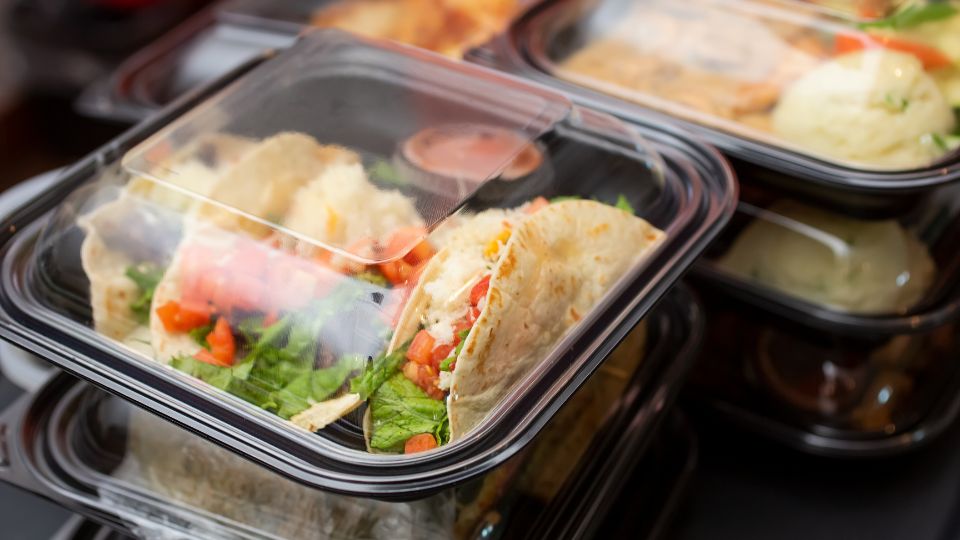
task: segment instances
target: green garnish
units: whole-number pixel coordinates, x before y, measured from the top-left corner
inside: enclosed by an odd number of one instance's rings
[[[460,354],[464,345],[466,339],[471,329],[464,329],[457,334],[460,340],[453,352],[451,356],[443,360],[439,365],[439,369],[442,371],[450,371],[450,367]]]
[[[274,413],[286,419],[333,395],[345,384],[350,374],[363,368],[363,358],[353,355],[344,355],[331,365],[317,368],[318,358],[322,358],[320,336],[323,327],[364,295],[364,290],[355,286],[341,286],[325,298],[314,303],[299,316],[288,315],[265,327],[263,317],[250,317],[238,323],[236,329],[242,350],[247,351],[233,367],[223,367],[207,364],[190,356],[180,356],[171,361],[172,366],[242,399]],[[209,327],[190,332],[193,339],[204,346]]]
[[[390,162],[382,160],[377,160],[368,168],[368,173],[372,180],[397,185],[403,185],[407,183],[402,176]]]
[[[149,322],[150,310],[155,289],[164,274],[163,270],[150,263],[143,263],[139,265],[128,267],[125,271],[125,275],[135,283],[139,290],[139,296],[130,304],[130,308],[139,323],[146,324]]]
[[[408,343],[389,354],[382,353],[367,364],[363,372],[350,381],[350,392],[359,394],[362,399],[367,399],[388,379],[398,372],[405,358]]]
[[[884,97],[884,102],[887,106],[896,111],[901,112],[905,111],[909,105],[909,100],[901,96],[895,96],[890,93],[886,93]]]
[[[635,213],[634,209],[627,199],[623,194],[620,194],[616,200],[615,207],[631,214]]]
[[[574,195],[567,195],[563,196],[557,196],[549,199],[550,204],[571,200],[581,200],[582,197]]]
[[[370,408],[372,427],[370,446],[375,449],[387,452],[401,452],[405,443],[410,437],[423,433],[433,433],[439,446],[449,441],[449,424],[445,402],[432,398],[399,372],[385,381],[370,398]]]
[[[956,8],[946,3],[935,3],[931,2],[923,5],[911,5],[882,20],[868,22],[859,24],[860,29],[879,28],[904,29],[935,21],[951,18],[958,12]]]
[[[210,324],[192,329],[188,333],[194,341],[203,347],[209,350],[210,346],[205,337],[212,332],[215,325],[211,322]]]
[[[388,287],[388,281],[382,274],[368,270],[355,274],[355,278],[377,286],[384,287]]]

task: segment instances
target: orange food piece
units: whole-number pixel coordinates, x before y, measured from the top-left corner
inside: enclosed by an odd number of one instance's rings
[[[420,330],[416,335],[409,346],[405,357],[412,362],[423,365],[429,365],[435,344],[435,339],[427,330]]]
[[[220,367],[230,367],[232,364],[224,364],[221,360],[205,349],[203,349],[193,355],[195,356],[193,357],[199,361]]]
[[[528,214],[533,214],[546,207],[550,204],[548,200],[541,196],[537,196],[534,200],[530,202],[525,211]]]
[[[404,453],[408,454],[421,452],[437,448],[437,443],[435,438],[432,434],[426,433],[415,435],[407,440],[404,446]]]
[[[218,361],[227,366],[232,366],[234,362],[236,350],[236,343],[228,322],[225,317],[220,317],[215,325],[213,330],[206,336],[206,340],[211,348],[210,352]]]
[[[189,304],[182,304],[175,301],[171,301],[159,307],[156,311],[162,322],[166,330],[170,332],[186,332],[193,329],[207,325],[210,321],[210,311],[201,307],[196,307]]]
[[[914,56],[922,62],[924,69],[933,70],[950,66],[952,63],[949,57],[936,48],[924,44],[887,36],[875,35],[863,33],[843,33],[835,36],[835,51],[837,55],[873,48],[884,48],[910,54]]]
[[[477,307],[482,300],[486,297],[488,292],[491,276],[488,274],[481,279],[471,290],[470,295],[470,302],[472,307]]]

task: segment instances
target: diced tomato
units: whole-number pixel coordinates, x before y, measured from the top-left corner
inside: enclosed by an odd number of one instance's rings
[[[422,227],[405,227],[394,232],[387,243],[385,254],[386,257],[393,257],[406,252],[402,259],[409,264],[414,266],[430,259],[435,253],[433,246],[423,239],[426,235],[426,230]]]
[[[439,371],[439,366],[441,362],[450,356],[455,347],[453,344],[448,344],[435,346],[431,356],[430,364],[435,370]]]
[[[206,340],[211,348],[210,353],[224,365],[231,366],[234,362],[236,348],[235,339],[226,318],[220,317],[217,321],[213,330],[206,336]]]
[[[210,312],[202,307],[170,301],[155,310],[166,330],[170,332],[185,332],[209,324],[210,318]]]
[[[413,273],[413,267],[403,259],[378,264],[377,267],[387,280],[393,285],[402,285],[408,282]]]
[[[404,448],[404,454],[411,454],[426,451],[437,448],[437,443],[435,438],[432,434],[426,433],[411,436],[405,443]]]
[[[861,33],[842,33],[835,36],[835,53],[839,55],[871,48],[885,48],[911,54],[920,60],[926,70],[933,70],[950,66],[952,62],[946,55],[936,48],[923,44],[893,37]]]
[[[413,382],[433,399],[444,399],[444,392],[439,387],[439,372],[430,365],[423,365],[412,362],[406,362],[401,369],[404,376]]]
[[[491,276],[488,274],[481,279],[472,289],[470,293],[470,300],[471,306],[476,307],[487,295]]]
[[[423,365],[429,365],[435,342],[434,337],[426,330],[420,330],[413,339],[406,353],[406,358],[411,361]]]
[[[528,205],[524,211],[528,214],[533,214],[546,207],[550,204],[548,200],[542,196],[538,196],[532,201]]]
[[[229,367],[232,365],[224,363],[209,351],[205,349],[202,349],[195,354],[194,353],[194,358],[202,362],[221,367]]]
[[[453,337],[454,345],[459,344],[460,340],[459,334],[464,331],[472,328],[474,321],[470,321],[468,316],[456,321],[453,326]],[[476,308],[471,308],[470,310],[471,312]]]
[[[468,311],[466,318],[467,322],[472,326],[480,316],[481,310],[477,307],[471,307]]]
[[[271,310],[264,316],[262,326],[267,327],[274,325],[279,319],[279,313],[275,310]]]

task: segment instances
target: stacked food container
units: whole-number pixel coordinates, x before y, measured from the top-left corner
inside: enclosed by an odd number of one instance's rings
[[[735,422],[804,450],[822,454],[852,456],[888,454],[912,448],[942,432],[956,416],[959,405],[957,355],[957,192],[949,187],[960,175],[960,47],[960,11],[950,2],[908,3],[860,2],[855,10],[837,11],[820,3],[706,0],[682,3],[654,0],[636,2],[560,0],[533,9],[489,50],[474,57],[559,88],[580,101],[629,120],[649,119],[683,125],[719,147],[735,162],[742,186],[742,198],[732,224],[697,267],[697,284],[706,302],[708,337],[691,382],[690,397]]]
[[[393,0],[294,0],[282,2],[266,2],[258,0],[228,0],[219,2],[133,55],[107,76],[91,85],[80,97],[76,105],[86,115],[124,122],[141,120],[191,89],[226,75],[232,70],[257,61],[270,52],[290,46],[299,34],[312,28],[336,28],[366,37],[391,40],[459,59],[471,48],[481,46],[495,35],[503,31],[511,21],[533,3],[528,0]]]
[[[186,96],[64,172],[53,186],[3,221],[0,335],[91,384],[63,374],[4,413],[6,479],[126,532],[150,537],[390,537],[587,536],[606,530],[642,537],[660,531],[696,455],[686,424],[669,412],[703,336],[703,315],[692,293],[675,284],[733,215],[738,190],[732,172],[719,153],[672,127],[644,121],[626,124],[536,84],[413,49],[326,30],[305,34],[289,49]],[[632,519],[626,525],[604,519],[627,508]]]

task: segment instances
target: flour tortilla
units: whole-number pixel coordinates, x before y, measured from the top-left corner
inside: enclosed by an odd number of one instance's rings
[[[452,376],[451,391],[447,401],[452,441],[458,440],[482,422],[510,391],[514,383],[524,378],[545,359],[562,336],[591,310],[605,293],[641,258],[649,253],[662,241],[664,234],[642,219],[614,207],[588,200],[572,200],[552,204],[526,219],[515,228],[492,272],[486,304],[466,339]],[[391,350],[413,337],[430,305],[424,303],[424,290],[441,272],[446,259],[462,245],[454,242],[430,262],[400,321]]]
[[[80,249],[82,267],[90,283],[90,297],[95,331],[147,353],[149,340],[129,306],[140,294],[138,287],[126,274],[126,268],[148,261],[159,265],[168,261],[177,243],[178,226],[175,222],[182,213],[189,210],[191,198],[175,190],[142,177],[136,177],[124,187],[117,198],[80,217],[77,225],[86,233]],[[176,186],[193,189],[201,195],[207,193],[222,170],[241,157],[252,145],[249,140],[223,135],[206,136],[163,162],[161,166],[179,171],[169,180]],[[201,154],[208,158],[205,162],[197,157]]]

